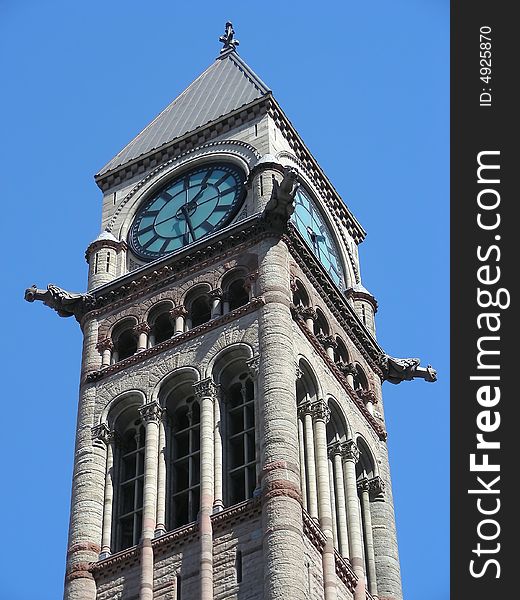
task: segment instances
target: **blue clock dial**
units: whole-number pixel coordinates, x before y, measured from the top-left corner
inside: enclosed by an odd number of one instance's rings
[[[330,231],[316,205],[301,186],[296,194],[295,203],[295,210],[292,216],[292,220],[297,229],[331,277],[334,282],[340,289],[344,290],[344,278],[338,248]]]
[[[187,172],[174,179],[140,207],[130,231],[130,244],[134,252],[143,259],[154,259],[183,247],[226,225],[236,213],[242,200],[244,191],[243,174],[231,164],[210,164]]]

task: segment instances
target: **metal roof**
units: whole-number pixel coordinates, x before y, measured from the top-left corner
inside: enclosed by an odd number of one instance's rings
[[[100,177],[124,164],[156,149],[191,131],[256,100],[270,92],[269,88],[262,81],[233,50],[223,54],[205,71],[120,152],[108,163],[103,167],[96,177]]]

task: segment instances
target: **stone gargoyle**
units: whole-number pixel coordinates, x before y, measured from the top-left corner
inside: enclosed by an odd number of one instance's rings
[[[382,354],[379,359],[379,365],[383,372],[385,380],[389,381],[390,383],[397,384],[417,378],[421,378],[428,382],[435,382],[437,378],[436,370],[429,365],[425,368],[420,366],[420,359],[416,358],[406,358],[402,359],[392,357],[386,354]]]
[[[287,222],[290,218],[295,209],[294,200],[299,187],[297,171],[290,167],[284,167],[284,175],[280,184],[273,178],[273,188],[271,196],[265,208],[265,213],[282,221]]]
[[[59,316],[64,317],[74,316],[78,318],[85,313],[89,306],[93,303],[94,299],[90,294],[85,294],[69,292],[50,283],[45,290],[38,289],[35,285],[26,289],[24,297],[26,301],[33,302],[36,300],[41,301],[47,306],[56,311]]]

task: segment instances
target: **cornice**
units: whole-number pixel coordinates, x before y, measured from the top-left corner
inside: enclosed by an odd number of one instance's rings
[[[295,129],[273,96],[268,98],[268,112],[284,135],[287,141],[297,157],[302,163],[305,168],[311,175],[321,193],[324,200],[329,208],[342,217],[349,233],[357,244],[361,243],[364,239],[366,235],[365,231],[349,210],[326,176],[316,160],[308,149]]]
[[[357,576],[352,569],[348,561],[345,559],[335,550],[334,552],[335,558],[335,563],[336,573],[340,580],[346,585],[347,589],[353,593],[356,587],[358,580]]]
[[[294,319],[302,332],[322,359],[327,365],[338,381],[374,431],[381,440],[385,441],[387,438],[387,433],[384,428],[367,409],[365,405],[356,392],[348,383],[345,377],[334,361],[331,360],[323,346],[318,339],[298,317],[297,311],[293,308],[292,313]]]
[[[114,364],[95,371],[91,371],[85,375],[84,380],[87,384],[102,379],[119,372],[130,366],[138,364],[164,351],[172,348],[239,318],[255,311],[266,303],[262,297],[256,297],[246,304],[224,315],[211,320],[188,331],[175,336],[156,345],[151,348],[138,352],[131,356]]]
[[[311,542],[316,549],[321,553],[323,552],[325,545],[327,540],[325,535],[319,526],[316,522],[305,509],[302,509],[302,516],[304,533]]]
[[[293,225],[289,222],[287,234],[283,238],[296,262],[312,284],[320,293],[328,308],[349,336],[374,372],[383,380],[384,375],[378,364],[378,360],[382,350],[372,338],[351,307],[344,297],[330,280],[317,260],[300,237]]]

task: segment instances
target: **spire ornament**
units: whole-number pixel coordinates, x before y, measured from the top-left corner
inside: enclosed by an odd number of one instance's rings
[[[236,51],[236,47],[239,45],[239,41],[234,38],[235,33],[231,21],[227,21],[225,27],[225,34],[219,37],[219,41],[224,44],[220,51],[221,54],[229,50]]]

